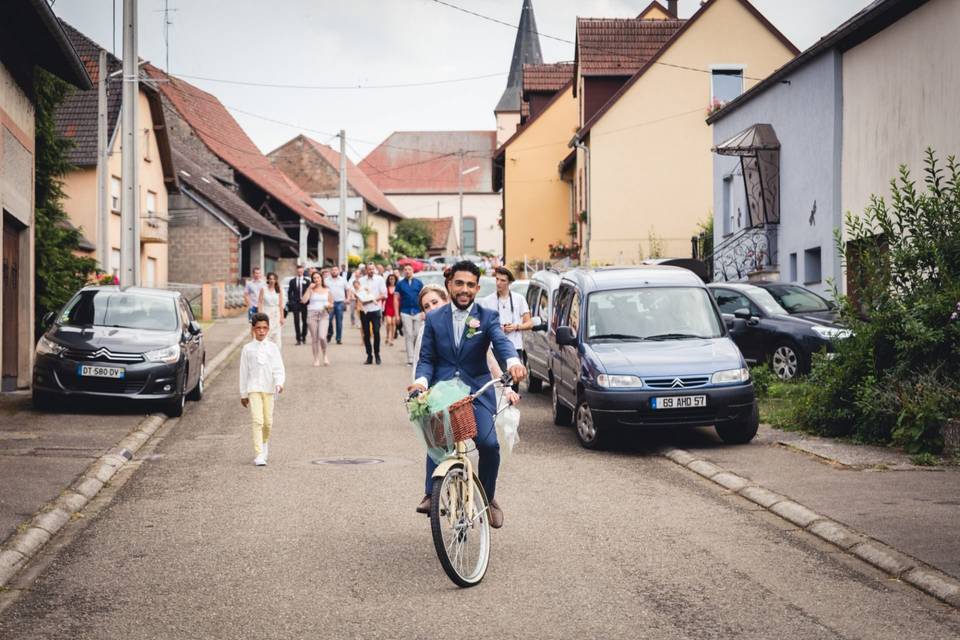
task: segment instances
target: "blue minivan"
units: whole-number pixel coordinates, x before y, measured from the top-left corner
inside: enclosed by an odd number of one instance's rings
[[[586,448],[598,448],[611,428],[714,426],[724,443],[748,443],[758,432],[758,413],[750,372],[705,284],[692,272],[679,267],[647,266],[623,268],[575,269],[562,275],[549,328],[553,376],[552,399],[554,422],[559,425],[575,423],[578,440]]]

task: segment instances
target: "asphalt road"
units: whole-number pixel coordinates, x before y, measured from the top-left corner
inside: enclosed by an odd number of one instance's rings
[[[59,550],[50,550],[35,583],[0,615],[0,636],[6,640],[57,638],[433,638],[451,636],[510,638],[960,638],[959,612],[878,572],[652,453],[648,438],[625,438],[611,451],[595,453],[581,449],[570,430],[551,425],[546,396],[525,398],[519,448],[502,466],[498,497],[505,511],[505,528],[494,532],[491,566],[482,585],[463,591],[450,584],[434,555],[427,518],[413,513],[422,492],[423,455],[405,419],[400,396],[409,377],[400,346],[385,349],[384,366],[364,366],[356,332],[349,332],[344,345],[331,347],[331,368],[311,368],[309,347],[284,346],[289,382],[279,401],[269,467],[253,467],[247,414],[237,401],[237,359],[208,387],[207,396],[142,452],[139,468],[98,512],[76,522]],[[315,465],[320,458],[377,458],[383,463],[362,465]]]

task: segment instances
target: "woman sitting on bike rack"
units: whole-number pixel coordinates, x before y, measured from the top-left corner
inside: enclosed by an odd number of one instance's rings
[[[450,305],[440,307],[426,317],[420,351],[415,370],[416,380],[407,390],[423,392],[438,382],[458,378],[475,393],[491,378],[487,362],[487,352],[492,347],[497,360],[505,363],[514,383],[525,379],[526,373],[515,349],[502,330],[498,312],[475,305],[475,298],[479,288],[480,269],[470,261],[461,261],[453,266],[447,285],[452,301]],[[496,403],[494,391],[490,387],[472,403],[477,426],[476,443],[480,458],[478,475],[490,505],[490,527],[499,528],[503,523],[503,513],[495,499],[495,491],[500,459],[499,447],[494,422]],[[431,493],[432,474],[437,464],[428,457],[426,465],[426,495]],[[417,510],[421,513],[424,502],[429,506],[430,498],[426,497]]]

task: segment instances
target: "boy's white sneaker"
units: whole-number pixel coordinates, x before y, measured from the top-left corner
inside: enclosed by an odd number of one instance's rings
[[[265,442],[262,445],[262,455],[265,463],[267,461],[268,457],[268,444],[269,443]]]
[[[265,466],[267,461],[266,460],[266,456],[263,454],[256,456],[253,462],[255,466]]]

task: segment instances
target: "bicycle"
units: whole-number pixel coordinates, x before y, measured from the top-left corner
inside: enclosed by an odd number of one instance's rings
[[[439,463],[432,475],[430,517],[432,537],[440,563],[450,580],[462,588],[474,587],[483,579],[489,563],[490,543],[489,502],[468,454],[466,442],[478,433],[471,403],[492,386],[508,386],[513,382],[509,371],[500,378],[491,380],[474,393],[452,404],[444,411],[426,416],[416,422],[430,454]],[[417,397],[419,392],[408,395],[408,401]]]

